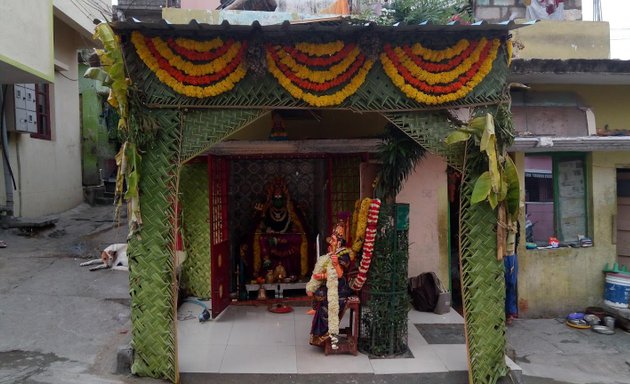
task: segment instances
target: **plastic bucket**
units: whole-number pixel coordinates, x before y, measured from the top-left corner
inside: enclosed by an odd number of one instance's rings
[[[628,308],[628,304],[630,296],[630,275],[616,274],[606,274],[605,281],[604,303],[612,307],[621,308]]]

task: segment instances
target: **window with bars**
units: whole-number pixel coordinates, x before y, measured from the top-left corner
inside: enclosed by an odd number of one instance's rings
[[[532,228],[527,240],[528,242],[544,243],[548,242],[549,237],[554,236],[565,243],[577,242],[579,235],[587,236],[588,232],[586,184],[586,156],[581,153],[556,153],[548,154],[525,155],[525,188],[526,212],[528,220],[532,223]]]
[[[30,137],[47,140],[51,140],[52,135],[50,107],[50,99],[51,93],[49,84],[35,84],[35,96],[37,120],[37,133],[32,133]]]

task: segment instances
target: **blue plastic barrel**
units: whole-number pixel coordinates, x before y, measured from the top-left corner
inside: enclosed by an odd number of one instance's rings
[[[605,281],[604,303],[612,307],[621,308],[628,308],[628,306],[630,295],[630,275],[609,273],[610,274],[606,274]]]

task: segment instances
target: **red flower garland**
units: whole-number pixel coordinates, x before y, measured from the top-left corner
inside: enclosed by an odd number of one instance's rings
[[[290,55],[294,59],[299,63],[310,66],[321,66],[319,67],[329,66],[337,63],[343,60],[356,46],[356,44],[346,44],[343,49],[333,55],[326,57],[319,57],[313,58],[291,46],[283,46],[282,49]]]
[[[231,47],[235,42],[233,39],[229,39],[222,45],[216,49],[208,52],[200,52],[187,49],[177,44],[177,43],[173,38],[169,38],[167,41],[168,46],[181,56],[189,60],[194,61],[210,61],[215,59],[225,54]]]
[[[301,88],[311,90],[322,92],[345,83],[353,76],[355,75],[364,63],[366,58],[363,54],[359,55],[352,65],[346,72],[332,80],[322,83],[317,83],[302,79],[298,77],[284,64],[281,61],[276,50],[270,48],[269,52],[278,67],[286,77]]]
[[[151,38],[145,37],[145,44],[158,63],[160,68],[164,70],[177,80],[182,83],[201,86],[204,85],[209,85],[218,81],[226,77],[238,67],[242,60],[244,52],[247,46],[246,42],[243,42],[239,53],[234,60],[233,60],[220,71],[211,75],[195,76],[188,75],[175,68],[164,58],[158,52]]]
[[[381,203],[380,199],[373,199],[368,210],[367,226],[365,234],[365,239],[363,247],[363,253],[359,268],[358,276],[352,281],[351,288],[356,291],[360,290],[366,281],[367,279],[367,274],[370,265],[373,252],[377,229],[378,216]]]
[[[480,41],[476,40],[471,42],[467,48],[459,55],[445,63],[437,63],[426,61],[420,56],[415,55],[411,47],[407,45],[403,46],[402,48],[409,58],[417,65],[421,68],[429,72],[444,72],[452,70],[456,67],[471,54],[478,45]],[[384,49],[392,51],[390,44],[386,44]]]
[[[466,84],[477,72],[488,56],[489,53],[492,46],[491,44],[486,44],[481,53],[479,58],[466,73],[455,81],[447,85],[431,85],[423,81],[418,79],[406,68],[402,65],[398,57],[391,47],[386,45],[385,48],[385,53],[405,80],[405,81],[426,93],[437,94],[447,94],[455,92]]]

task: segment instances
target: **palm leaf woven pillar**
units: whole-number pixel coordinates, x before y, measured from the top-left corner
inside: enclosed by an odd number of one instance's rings
[[[468,162],[464,171],[464,180],[461,188],[460,225],[460,271],[468,353],[470,384],[493,383],[507,373],[504,357],[505,340],[504,309],[505,289],[502,263],[496,260],[496,214],[486,202],[470,205],[474,182],[480,173],[477,163]],[[448,119],[448,115],[441,111],[431,112],[392,113],[385,114],[386,118],[431,152],[442,155],[447,158],[449,164],[460,170],[464,167],[464,146],[446,146],[443,139],[456,128]]]
[[[469,365],[469,383],[496,383],[498,379],[508,374],[505,362],[505,316],[504,312],[505,294],[505,287],[503,263],[497,260],[496,212],[485,202],[472,205],[470,202],[475,181],[479,174],[472,165],[468,164],[462,180],[460,203],[460,269]]]
[[[143,223],[140,235],[131,239],[129,243],[129,250],[132,335],[132,345],[134,349],[134,359],[131,372],[138,375],[165,379],[175,382],[178,377],[176,348],[175,315],[176,290],[174,258],[174,204],[177,194],[177,175],[179,152],[180,122],[178,113],[173,111],[146,112],[159,126],[158,134],[148,147],[142,159],[140,186]]]
[[[210,278],[210,231],[208,219],[209,215],[209,200],[208,169],[207,162],[183,165],[181,173],[180,186],[182,193],[182,213],[184,242],[187,255],[186,259],[182,266],[181,283],[187,294],[201,298],[209,298],[211,291]]]

